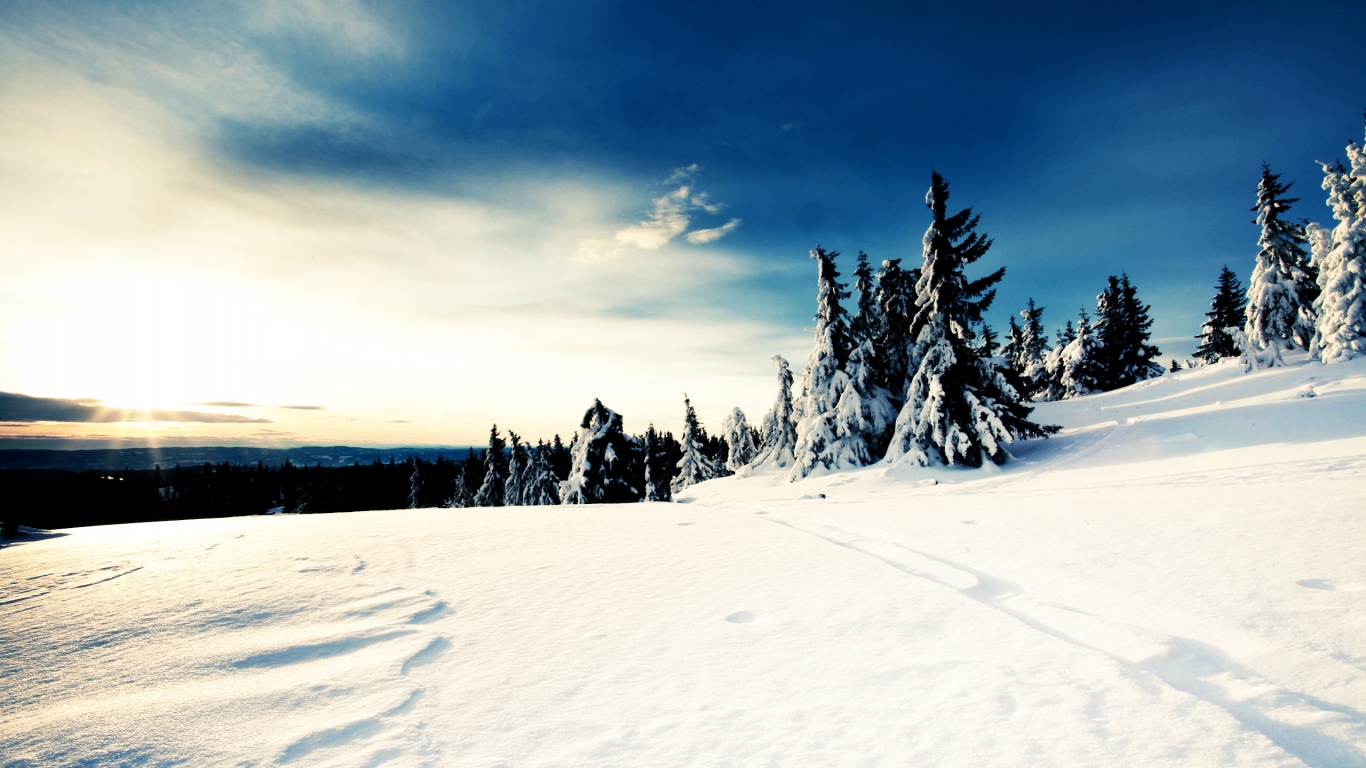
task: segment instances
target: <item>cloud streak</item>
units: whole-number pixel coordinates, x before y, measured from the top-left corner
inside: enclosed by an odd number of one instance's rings
[[[267,419],[254,418],[232,414],[223,414],[189,411],[123,409],[89,405],[77,400],[37,397],[13,393],[0,392],[0,421],[15,422],[117,423],[124,422],[171,422],[225,424],[248,423],[274,423]]]
[[[656,251],[682,235],[687,243],[701,245],[716,241],[734,231],[741,223],[741,219],[733,218],[722,226],[688,231],[696,213],[717,214],[727,207],[724,203],[712,202],[707,192],[697,191],[688,182],[702,169],[697,163],[674,169],[662,182],[666,185],[680,184],[677,188],[653,200],[651,209],[643,222],[617,230],[611,239],[586,239],[579,243],[579,255],[592,260],[621,256],[632,250]]]
[[[704,244],[716,241],[733,231],[741,224],[741,219],[737,218],[733,218],[721,227],[696,230],[687,234],[686,239],[689,243],[696,244]]]

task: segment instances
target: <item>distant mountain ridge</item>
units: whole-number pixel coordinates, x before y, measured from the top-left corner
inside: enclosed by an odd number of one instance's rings
[[[411,457],[433,462],[439,454],[449,458],[464,458],[471,446],[404,447],[394,448],[366,448],[343,446],[313,446],[289,448],[207,446],[203,447],[148,447],[105,449],[0,449],[0,469],[91,470],[114,469],[150,469],[158,465],[165,469],[178,465],[196,465],[206,463],[254,464],[260,462],[270,466],[281,466],[286,460],[296,465],[336,467],[360,463],[403,461]]]

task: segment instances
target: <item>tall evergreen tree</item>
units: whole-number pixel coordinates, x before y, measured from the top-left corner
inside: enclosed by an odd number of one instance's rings
[[[470,447],[466,459],[460,464],[460,470],[455,480],[451,497],[446,500],[446,506],[456,508],[463,508],[476,506],[474,499],[478,489],[482,486],[484,471],[484,465],[474,449]]]
[[[1058,330],[1056,345],[1045,355],[1045,384],[1036,397],[1042,400],[1054,401],[1063,399],[1066,392],[1063,382],[1066,371],[1064,356],[1067,347],[1077,336],[1076,331],[1071,321],[1067,320],[1062,328]]]
[[[560,503],[559,489],[560,481],[550,463],[550,455],[551,449],[542,442],[538,442],[537,448],[530,453],[528,466],[525,472],[525,480],[522,486],[520,503],[527,506],[541,506],[556,505]]]
[[[722,422],[722,430],[724,438],[728,446],[728,453],[726,467],[731,473],[737,472],[743,467],[749,464],[755,457],[756,450],[745,415],[739,407],[734,407]]]
[[[894,407],[901,407],[909,382],[908,354],[914,340],[910,336],[910,325],[915,312],[915,285],[919,278],[919,270],[906,271],[900,268],[901,259],[883,260],[877,276],[877,301],[881,326],[875,342],[877,384],[890,392]]]
[[[652,422],[646,432],[644,442],[645,501],[658,501],[663,502],[672,500],[671,488],[672,472],[668,470],[669,464],[661,462],[662,448],[660,436]]]
[[[1339,162],[1332,165],[1323,164],[1325,175],[1322,187],[1329,192],[1328,203],[1338,224],[1330,231],[1314,225],[1310,235],[1315,265],[1319,272],[1318,282],[1321,292],[1315,303],[1317,322],[1309,353],[1325,363],[1344,361],[1366,353],[1366,151],[1350,141],[1346,149],[1350,167],[1345,167]]]
[[[1106,358],[1103,354],[1103,342],[1097,335],[1092,333],[1090,320],[1084,310],[1080,313],[1074,337],[1060,353],[1061,373],[1059,384],[1060,392],[1056,399],[1068,399],[1104,391]]]
[[[882,324],[881,312],[878,300],[878,288],[866,254],[860,250],[857,257],[857,265],[854,271],[855,281],[853,286],[856,310],[850,321],[850,333],[853,345],[876,340],[882,332]]]
[[[1024,388],[1021,394],[1030,399],[1034,397],[1047,386],[1046,356],[1050,350],[1047,335],[1042,322],[1042,316],[1045,308],[1036,306],[1034,301],[1031,297],[1027,302],[1027,307],[1019,313],[1024,320],[1020,335],[1020,352],[1013,364]]]
[[[780,355],[774,355],[772,361],[778,368],[778,392],[773,405],[765,416],[762,423],[763,440],[752,466],[771,465],[778,468],[791,467],[795,461],[796,436],[792,390],[794,379],[788,361]]]
[[[1136,290],[1126,275],[1108,277],[1107,287],[1097,298],[1096,318],[1090,329],[1095,338],[1096,358],[1099,363],[1099,391],[1110,391],[1161,375],[1164,370],[1158,360],[1159,350],[1149,343],[1152,322],[1148,314],[1149,307],[1137,299]]]
[[[550,463],[556,475],[562,481],[568,477],[571,459],[569,449],[563,444],[559,435],[555,434],[551,444],[549,457]]]
[[[996,333],[987,323],[983,322],[979,334],[978,346],[979,352],[982,356],[988,358],[995,357],[1000,348]]]
[[[423,494],[423,485],[419,462],[415,459],[409,459],[412,465],[412,469],[409,480],[408,509],[415,509],[421,508],[421,503]]]
[[[621,416],[596,400],[594,405],[587,410],[576,435],[569,448],[571,456],[569,476],[561,485],[560,496],[562,504],[615,503],[627,503],[639,501],[643,497],[640,487],[643,470],[641,464],[643,449],[623,432]]]
[[[1243,323],[1246,311],[1246,301],[1243,290],[1235,273],[1224,264],[1216,284],[1216,293],[1211,302],[1211,307],[1201,328],[1200,344],[1194,354],[1196,358],[1208,363],[1214,363],[1223,358],[1236,357],[1241,354],[1234,340],[1231,329],[1239,328]]]
[[[718,476],[717,468],[711,459],[703,453],[701,442],[704,438],[694,409],[685,393],[685,421],[681,436],[682,456],[678,464],[678,471],[671,483],[672,494],[677,494],[689,486],[712,479]]]
[[[844,368],[851,352],[845,313],[839,301],[847,296],[839,282],[835,261],[838,254],[818,247],[810,252],[818,267],[818,285],[815,342],[807,365],[802,398],[797,408],[795,461],[789,474],[791,480],[798,480],[815,472],[860,467],[871,462],[866,429],[869,425],[862,420],[862,412],[872,404],[866,402],[870,394],[857,392]],[[861,352],[858,360],[861,369],[867,366],[867,360]]]
[[[524,490],[527,479],[526,475],[529,465],[529,458],[525,447],[517,434],[509,430],[509,440],[511,445],[508,458],[508,475],[504,483],[503,500],[504,505],[515,506],[523,503]]]
[[[923,466],[935,463],[978,467],[986,460],[1001,464],[1009,457],[1004,446],[1018,437],[1039,437],[1054,431],[1027,421],[1030,409],[991,362],[976,350],[974,329],[982,323],[982,315],[994,298],[993,286],[1003,277],[1004,268],[970,282],[963,269],[983,257],[992,242],[975,231],[980,219],[968,208],[950,217],[945,211],[950,187],[936,171],[926,201],[934,217],[924,237],[923,262],[916,288],[916,313],[910,329],[915,340],[909,356],[914,372],[886,457],[892,462],[906,458]]]
[[[1251,343],[1263,350],[1275,346],[1279,349],[1308,348],[1314,329],[1313,302],[1319,292],[1313,268],[1302,245],[1306,240],[1303,225],[1281,218],[1298,199],[1284,197],[1292,184],[1279,184],[1279,175],[1271,173],[1269,166],[1263,164],[1256,205],[1251,209],[1258,214],[1254,222],[1261,226],[1260,247],[1248,289],[1245,333]]]
[[[484,470],[483,481],[474,497],[474,506],[487,507],[502,506],[505,486],[508,474],[507,461],[504,455],[505,443],[498,434],[496,424],[491,428],[489,446],[484,455]]]
[[[1010,316],[1004,343],[1000,346],[1000,355],[1005,358],[1018,375],[1023,376],[1023,351],[1024,345],[1023,330],[1014,318]]]

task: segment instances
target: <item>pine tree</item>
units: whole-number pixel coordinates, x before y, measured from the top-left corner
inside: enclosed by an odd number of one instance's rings
[[[872,461],[865,430],[871,426],[861,418],[864,410],[875,407],[866,401],[870,394],[857,392],[844,368],[851,351],[844,310],[839,302],[848,295],[839,282],[835,261],[838,254],[818,247],[810,252],[818,267],[818,286],[815,343],[807,364],[803,388],[803,396],[797,408],[795,460],[788,479],[797,480],[818,472],[865,466]],[[867,368],[867,357],[860,353],[859,369]]]
[[[671,488],[672,472],[668,470],[670,463],[662,462],[662,446],[659,434],[651,422],[646,432],[644,442],[645,459],[644,463],[645,481],[645,501],[667,502],[672,500]]]
[[[455,479],[452,495],[445,503],[445,507],[456,508],[466,508],[476,506],[474,502],[474,492],[470,490],[468,480],[462,466],[462,471]]]
[[[1008,325],[1005,340],[1000,349],[1001,356],[1005,358],[1017,375],[1023,378],[1024,366],[1024,356],[1023,351],[1024,347],[1023,330],[1013,316],[1008,319]]]
[[[878,299],[878,288],[866,254],[860,250],[857,257],[857,265],[854,271],[855,280],[853,289],[856,303],[856,312],[850,320],[850,335],[854,345],[867,341],[875,341],[881,333],[883,324]]]
[[[621,416],[597,401],[587,410],[576,435],[570,446],[570,469],[568,477],[561,485],[560,496],[562,504],[615,503],[629,503],[641,500],[640,480],[643,475],[642,460],[643,449],[623,432]]]
[[[792,392],[793,378],[788,361],[780,355],[773,355],[772,362],[777,366],[779,390],[773,405],[764,417],[762,424],[763,440],[752,466],[771,465],[778,468],[791,467],[795,461],[794,453],[796,444],[796,438]]]
[[[423,495],[423,480],[419,463],[417,459],[410,459],[413,466],[409,480],[408,509],[416,509],[421,508],[421,503]]]
[[[737,472],[743,467],[749,464],[755,457],[756,450],[745,415],[739,407],[735,407],[722,422],[722,430],[724,438],[728,446],[728,453],[726,467],[732,473]]]
[[[474,506],[489,507],[502,506],[504,490],[508,472],[506,459],[503,455],[505,443],[498,434],[496,424],[491,429],[489,446],[484,455],[484,470],[483,481],[474,498]]]
[[[701,442],[703,438],[698,420],[694,409],[685,392],[685,421],[681,436],[682,456],[677,466],[678,471],[671,484],[671,491],[675,495],[690,486],[717,477],[718,471],[712,460],[703,454]]]
[[[1309,353],[1325,363],[1344,361],[1366,353],[1366,151],[1350,141],[1347,147],[1350,169],[1339,162],[1332,165],[1322,164],[1325,172],[1323,188],[1329,192],[1328,203],[1338,224],[1329,232],[1315,225],[1310,236],[1315,265],[1319,272],[1318,282],[1321,292],[1314,305],[1317,322]]]
[[[1036,307],[1034,300],[1029,298],[1025,309],[1019,313],[1025,322],[1020,331],[1020,351],[1014,366],[1024,388],[1021,394],[1030,399],[1046,388],[1048,383],[1046,364],[1046,358],[1050,350],[1046,333],[1042,321],[1043,307]]]
[[[527,506],[541,506],[556,505],[560,503],[559,489],[560,483],[550,462],[551,449],[541,442],[530,455],[521,494],[520,503]]]
[[[1169,368],[1169,372],[1175,373],[1183,369],[1181,365],[1175,358],[1172,358],[1170,362]]]
[[[1045,356],[1043,382],[1040,391],[1034,396],[1036,400],[1053,401],[1062,400],[1066,392],[1063,382],[1063,378],[1066,372],[1066,367],[1063,356],[1067,346],[1076,338],[1076,331],[1069,319],[1063,327],[1059,329],[1055,345]]]
[[[503,504],[507,506],[514,506],[522,504],[524,493],[525,484],[528,479],[525,474],[529,465],[529,458],[525,448],[517,434],[509,430],[509,439],[511,446],[509,453],[508,470],[507,478],[504,483],[503,496]]]
[[[1214,363],[1223,358],[1240,356],[1240,352],[1233,338],[1232,329],[1242,326],[1246,311],[1246,301],[1243,290],[1236,275],[1225,265],[1222,269],[1216,285],[1216,293],[1211,302],[1211,309],[1206,315],[1199,338],[1201,343],[1195,352],[1195,357],[1207,363]]]
[[[553,470],[558,478],[562,481],[568,477],[570,465],[570,453],[567,447],[564,446],[559,435],[555,433],[551,446],[549,459]]]
[[[1262,227],[1258,243],[1260,248],[1247,293],[1245,333],[1252,344],[1264,350],[1274,345],[1279,349],[1308,348],[1314,329],[1313,302],[1319,292],[1313,268],[1302,245],[1305,241],[1304,226],[1281,218],[1298,199],[1283,197],[1292,185],[1279,183],[1279,175],[1271,173],[1269,166],[1263,164],[1256,205],[1251,209],[1258,214],[1254,222]]]
[[[1069,399],[1102,391],[1106,372],[1104,367],[1103,342],[1092,332],[1090,320],[1082,309],[1076,328],[1075,336],[1060,353],[1061,366],[1060,393],[1057,399]]]
[[[1004,268],[974,281],[968,281],[962,270],[985,255],[992,242],[975,231],[980,219],[969,208],[949,217],[945,211],[950,188],[936,171],[926,201],[934,217],[924,237],[923,262],[916,288],[916,314],[909,328],[915,340],[908,359],[915,370],[886,457],[893,462],[906,458],[922,466],[937,463],[978,467],[987,459],[999,464],[1009,458],[1004,446],[1018,437],[1039,437],[1056,430],[1026,421],[1030,411],[997,368],[975,349],[975,331],[996,293],[992,288],[1003,276]]]
[[[900,259],[883,260],[877,276],[877,301],[881,326],[879,334],[875,340],[877,384],[890,393],[894,407],[900,408],[909,384],[908,354],[914,340],[910,336],[910,326],[915,310],[915,286],[919,278],[919,270],[905,271],[900,268]]]
[[[1125,274],[1118,277],[1110,275],[1106,289],[1097,297],[1096,320],[1090,327],[1094,338],[1096,360],[1098,364],[1098,391],[1110,391],[1161,375],[1163,368],[1157,361],[1160,350],[1148,343],[1152,321],[1148,315],[1149,307],[1138,300],[1135,288]]]

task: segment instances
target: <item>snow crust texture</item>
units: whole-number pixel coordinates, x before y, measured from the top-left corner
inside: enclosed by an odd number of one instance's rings
[[[1039,419],[1067,428],[1053,440],[1015,443],[1016,462],[982,471],[881,465],[789,483],[783,468],[692,485],[676,504],[417,510],[156,523],[63,531],[0,548],[0,765],[487,766],[506,765],[1363,766],[1366,758],[1366,359],[1323,366],[1300,358],[1247,376],[1236,360],[1166,376],[1113,392],[1040,405]]]

